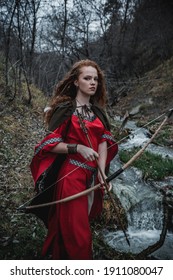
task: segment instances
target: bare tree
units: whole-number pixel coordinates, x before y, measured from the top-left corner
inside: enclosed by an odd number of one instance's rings
[[[17,6],[17,1],[14,1],[10,3],[10,1],[5,2],[4,0],[1,4],[1,21],[3,33],[4,41],[5,48],[4,46],[5,56],[5,95],[7,95],[9,90],[9,77],[8,75],[10,55],[10,45],[11,41],[12,33],[13,22]]]
[[[37,14],[41,0],[32,1],[26,0],[15,0],[13,1],[4,1],[1,5],[1,11],[4,40],[5,45],[4,49],[6,61],[5,77],[6,81],[6,94],[8,93],[9,85],[9,69],[12,69],[15,79],[15,87],[14,91],[13,98],[15,98],[17,90],[17,85],[16,78],[18,81],[18,91],[21,95],[21,83],[22,77],[24,75],[27,86],[29,98],[27,99],[30,104],[32,96],[30,88],[31,78],[31,73],[36,37]]]
[[[172,1],[168,0],[148,0],[99,0],[95,1],[89,0],[73,0],[73,7],[70,0],[53,1],[39,0],[2,0],[0,3],[0,31],[3,36],[0,41],[0,46],[4,51],[6,59],[6,93],[8,92],[10,83],[10,78],[13,74],[14,80],[14,98],[17,93],[22,96],[22,81],[25,80],[28,90],[28,102],[31,102],[32,94],[30,90],[30,84],[34,81],[46,94],[51,92],[54,86],[61,78],[74,61],[85,58],[89,58],[98,62],[105,71],[109,91],[112,92],[130,76],[138,76],[154,65],[156,58],[161,59],[165,59],[171,54],[173,37],[172,32]],[[4,40],[4,48],[3,48],[2,40]]]

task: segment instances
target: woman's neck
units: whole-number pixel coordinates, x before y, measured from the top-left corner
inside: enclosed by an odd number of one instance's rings
[[[84,105],[88,105],[86,106],[90,105],[90,101],[89,103],[90,99],[90,97],[86,96],[88,97],[78,96],[77,94],[76,99],[77,105],[83,106]]]

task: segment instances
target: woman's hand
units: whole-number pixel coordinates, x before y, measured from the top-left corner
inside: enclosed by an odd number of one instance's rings
[[[81,154],[84,158],[84,159],[89,161],[93,161],[97,158],[99,157],[98,153],[91,148],[80,144],[78,144],[77,147],[77,152]]]
[[[100,172],[98,172],[98,179],[101,184],[104,184],[104,181]],[[111,191],[112,187],[112,185],[109,181],[109,183],[107,183],[108,187],[108,191]],[[105,181],[107,179],[107,175],[106,177],[105,173],[102,173],[104,177]],[[107,186],[104,186],[104,190],[106,187]]]

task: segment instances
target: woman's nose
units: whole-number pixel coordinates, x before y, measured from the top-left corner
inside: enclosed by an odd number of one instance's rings
[[[91,79],[91,84],[95,84],[96,80],[95,82],[95,79]]]

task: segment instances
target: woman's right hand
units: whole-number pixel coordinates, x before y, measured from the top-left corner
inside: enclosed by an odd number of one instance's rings
[[[77,147],[77,152],[81,154],[84,158],[84,159],[89,161],[93,161],[97,158],[99,157],[98,153],[91,148],[80,144],[78,144]]]

